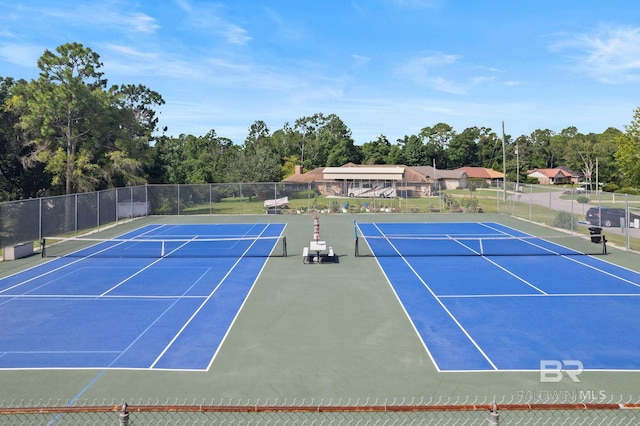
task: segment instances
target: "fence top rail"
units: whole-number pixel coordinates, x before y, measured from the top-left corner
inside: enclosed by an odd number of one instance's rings
[[[552,411],[556,410],[571,411],[599,410],[606,411],[640,409],[640,402],[636,403],[537,403],[483,404],[403,405],[123,405],[79,406],[46,406],[4,407],[0,408],[0,415],[41,414],[70,413],[141,412],[153,412],[157,413],[166,412],[218,412],[222,413],[275,412],[340,413],[357,412],[439,412],[474,411]]]

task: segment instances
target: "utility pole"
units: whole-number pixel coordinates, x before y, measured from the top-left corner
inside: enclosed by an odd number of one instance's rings
[[[506,157],[505,142],[504,121],[502,121],[502,139],[503,161],[503,200],[505,203],[507,198],[506,179]]]
[[[518,192],[520,191],[519,184],[519,148],[518,150],[517,138],[516,140],[515,152],[516,158],[516,192]]]
[[[599,190],[600,189],[599,184],[599,180],[598,157],[596,157],[596,186],[595,190],[597,194]],[[590,189],[593,190],[593,188]]]

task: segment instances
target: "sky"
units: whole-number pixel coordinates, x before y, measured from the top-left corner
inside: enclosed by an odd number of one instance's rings
[[[37,58],[65,43],[78,42],[99,54],[105,79],[111,84],[141,84],[161,94],[166,103],[158,109],[161,127],[167,126],[167,135],[204,135],[211,130],[242,145],[251,125],[260,119],[272,132],[316,113],[335,114],[348,126],[357,145],[385,136],[392,142],[441,122],[451,125],[457,133],[474,126],[484,127],[516,137],[545,129],[558,133],[570,126],[583,133],[601,133],[611,126],[624,131],[640,104],[640,3],[636,0],[271,0],[153,0],[31,0],[0,0],[0,76],[29,79],[38,78]]]

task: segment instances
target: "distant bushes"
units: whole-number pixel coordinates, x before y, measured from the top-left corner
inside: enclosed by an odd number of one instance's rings
[[[637,188],[624,187],[615,192],[620,193],[622,193],[630,195],[640,195],[640,190],[636,189]]]
[[[625,187],[621,188],[616,184],[612,183],[607,183],[602,186],[602,190],[605,192],[616,193],[620,193],[632,195],[640,195],[640,190],[636,188],[629,187]]]
[[[307,190],[305,190],[293,192],[288,196],[292,199],[312,199],[318,196],[317,192],[311,189]]]
[[[558,228],[565,229],[569,230],[574,228],[576,224],[574,216],[568,212],[560,211],[557,215],[553,226]]]

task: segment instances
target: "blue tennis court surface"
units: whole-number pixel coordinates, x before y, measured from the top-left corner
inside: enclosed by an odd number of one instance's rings
[[[605,257],[587,256],[551,241],[535,238],[496,223],[359,223],[357,229],[377,260],[436,366],[441,371],[515,371],[540,370],[541,361],[578,360],[586,370],[640,370],[640,280],[640,274],[607,262]]]
[[[81,249],[23,272],[0,280],[0,368],[106,368],[206,370],[210,364],[284,230],[284,224],[208,224],[204,225],[149,225],[111,241],[87,244]]]

